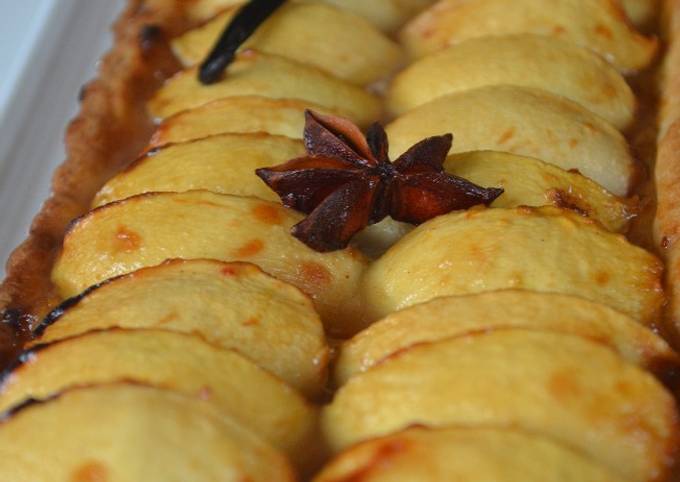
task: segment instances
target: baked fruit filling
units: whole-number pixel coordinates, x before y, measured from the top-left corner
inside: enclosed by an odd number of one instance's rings
[[[127,21],[144,23],[129,49],[141,49],[142,66],[163,54],[166,69],[147,69],[163,80],[159,88],[115,105],[153,123],[153,132],[127,133],[134,151],[119,167],[72,173],[92,180],[80,214],[68,226],[49,265],[49,288],[28,312],[30,335],[0,378],[0,479],[15,482],[249,481],[382,482],[657,482],[674,480],[679,438],[677,395],[679,362],[666,321],[667,295],[662,257],[650,243],[656,198],[653,185],[660,69],[670,43],[661,27],[680,5],[652,0],[327,0],[321,1],[151,0],[131,2]],[[254,33],[221,53],[228,30],[256,26]],[[207,82],[204,60],[216,55],[225,68]],[[246,16],[266,8],[261,25]]]

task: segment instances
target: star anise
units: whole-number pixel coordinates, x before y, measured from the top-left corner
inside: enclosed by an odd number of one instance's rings
[[[449,134],[431,137],[417,143],[393,163],[389,160],[387,134],[379,123],[372,124],[365,137],[360,129],[347,119],[307,111],[304,139],[308,156],[294,159],[276,167],[258,169],[256,173],[281,199],[284,205],[307,214],[306,218],[292,228],[292,234],[311,248],[321,252],[326,252],[345,248],[355,234],[368,225],[379,222],[389,215],[395,220],[417,225],[437,216],[481,204],[488,205],[503,193],[503,189],[481,187],[444,171],[443,163],[452,145],[453,136]]]

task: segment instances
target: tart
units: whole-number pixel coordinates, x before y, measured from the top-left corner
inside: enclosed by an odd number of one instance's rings
[[[0,413],[0,479],[16,482],[299,481],[661,482],[679,480],[680,416],[678,405],[680,301],[677,165],[680,149],[680,4],[675,0],[459,0],[345,1],[131,0],[114,27],[115,45],[102,61],[98,77],[83,89],[81,112],[67,130],[68,158],[54,176],[53,192],[34,221],[27,239],[11,256],[0,292]]]

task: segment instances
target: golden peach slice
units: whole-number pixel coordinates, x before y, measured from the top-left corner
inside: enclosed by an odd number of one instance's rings
[[[421,427],[404,430],[396,434],[361,443],[347,450],[331,461],[313,482],[340,482],[351,481],[356,474],[361,474],[361,482],[427,482],[450,481],[501,482],[621,482],[625,480],[579,452],[547,438],[519,431],[490,428],[455,428],[429,429]]]
[[[449,156],[444,164],[446,171],[469,180],[481,186],[501,187],[506,191],[492,203],[492,207],[545,206],[549,205],[569,209],[598,221],[611,231],[625,232],[631,220],[639,210],[635,201],[614,196],[596,183],[576,172],[569,172],[536,159],[495,151],[471,151]],[[398,222],[389,218],[365,229],[355,237],[355,242],[363,251],[376,258],[380,256],[405,235],[413,229],[411,225]]]
[[[309,3],[323,3],[332,5],[365,18],[378,27],[388,32],[396,29],[420,10],[432,4],[434,0],[381,0],[305,0]],[[242,4],[244,0],[193,0],[182,6],[189,18],[198,21],[203,21],[234,5]]]
[[[285,58],[248,50],[238,55],[235,61],[228,68],[223,79],[218,83],[207,86],[198,81],[196,68],[191,68],[180,72],[170,79],[166,83],[149,102],[148,107],[152,116],[162,119],[186,109],[195,108],[221,98],[237,96],[259,96],[277,99],[293,99],[318,104],[341,114],[362,125],[366,125],[380,117],[381,107],[378,98],[357,86],[327,74],[320,70]]]
[[[205,189],[213,192],[256,197],[277,202],[279,198],[255,173],[255,169],[281,164],[291,159],[305,155],[305,149],[302,141],[280,136],[274,136],[266,134],[223,134],[179,144],[170,145],[144,155],[125,170],[110,180],[95,197],[93,205],[98,206],[146,192],[185,191],[199,189]]]
[[[649,24],[656,16],[660,9],[659,0],[621,0],[621,3],[628,17],[634,25],[641,26],[639,25],[645,26]]]
[[[601,58],[588,49],[557,39],[528,34],[477,38],[468,40],[422,58],[397,75],[390,87],[387,106],[393,115],[398,115],[442,96],[485,86],[507,84],[541,89],[570,99],[603,118],[619,129],[627,128],[632,122],[635,109],[635,97],[622,75]]]
[[[334,450],[341,450],[354,443],[395,432],[416,424],[435,427],[458,426],[498,426],[511,427],[551,437],[583,452],[631,481],[664,480],[677,445],[677,414],[674,399],[653,377],[637,367],[624,361],[611,349],[593,341],[571,335],[512,329],[477,334],[413,347],[394,356],[365,373],[355,377],[342,388],[322,414],[322,425],[328,440]]]
[[[387,126],[392,156],[397,157],[420,139],[451,132],[454,136],[453,152],[484,150],[504,151],[523,156],[534,157],[567,170],[574,169],[597,182],[616,195],[626,195],[632,183],[635,172],[635,162],[630,153],[625,138],[609,123],[572,101],[538,89],[513,86],[488,86],[444,96],[420,106],[398,118]]]
[[[312,297],[328,329],[334,333],[351,335],[363,326],[359,313],[359,302],[355,293],[367,261],[353,248],[324,254],[312,250],[291,235],[290,228],[304,217],[278,204],[251,198],[217,194],[204,191],[192,191],[184,193],[156,193],[137,196],[96,209],[74,223],[65,238],[63,248],[52,271],[52,279],[63,297],[75,296],[90,286],[112,277],[124,274],[174,258],[207,258],[228,261],[244,261],[256,264],[266,272],[297,287]]]
[[[370,84],[391,74],[402,60],[401,48],[366,20],[339,8],[321,3],[289,3],[284,5],[262,24],[252,36],[244,43],[242,48],[252,48],[262,52],[277,55],[316,67],[335,76],[360,85]],[[197,65],[205,59],[240,7],[236,6],[228,9],[209,22],[173,40],[172,48],[185,66]]]
[[[395,312],[361,332],[343,344],[335,368],[335,379],[338,385],[344,384],[352,377],[370,369],[392,355],[417,344],[437,341],[470,333],[518,327],[527,329],[551,331],[576,335],[597,341],[615,348],[628,361],[654,370],[677,365],[680,360],[677,355],[662,338],[626,315],[603,305],[574,296],[518,290],[503,290],[469,295],[442,297]]]
[[[154,388],[121,384],[110,386],[72,390],[46,402],[32,404],[17,410],[0,423],[0,472],[5,480],[15,482],[89,481],[148,482],[190,481],[195,482],[241,482],[245,480],[256,482],[292,482],[296,479],[289,464],[281,454],[210,404],[193,397]]]
[[[570,211],[549,207],[538,208],[520,207],[511,209],[477,209],[440,216],[418,227],[403,238],[368,269],[363,281],[363,291],[372,320],[379,319],[397,310],[441,296],[470,294],[512,288],[574,295],[615,308],[648,326],[655,321],[664,302],[661,280],[663,265],[655,256],[628,242],[624,236],[607,231],[597,223]]]
[[[615,196],[591,180],[576,172],[569,172],[536,159],[501,152],[487,151],[472,151],[449,156],[444,165],[447,172],[468,179],[481,186],[501,187],[506,191],[491,206],[500,208],[524,206],[544,206],[549,205],[569,209],[598,221],[611,231],[624,232],[639,209],[633,201]]]
[[[441,0],[408,23],[401,34],[401,40],[412,56],[420,57],[468,39],[489,36],[529,33],[560,38],[593,50],[608,60],[618,69],[625,72],[643,69],[650,64],[656,51],[657,43],[654,39],[646,38],[632,28],[618,2],[611,0],[515,0],[510,9],[506,0]]]
[[[264,133],[302,140],[304,128],[304,111],[309,109],[326,114],[338,114],[313,103],[288,99],[276,99],[254,96],[241,96],[220,99],[196,108],[181,112],[165,119],[154,133],[150,141],[150,149],[164,146],[168,144],[185,142],[223,133]]]
[[[5,375],[0,390],[0,410],[4,411],[29,399],[46,399],[72,387],[101,385],[124,381],[176,391],[190,396],[203,398],[244,426],[291,457],[299,466],[311,462],[307,456],[314,445],[316,412],[297,392],[235,352],[213,346],[197,337],[174,332],[157,330],[141,330],[131,331],[115,330],[91,333],[40,347],[23,354],[24,363]],[[304,367],[309,360],[299,361],[294,368]]]
[[[35,343],[46,344],[94,331],[114,328],[137,329],[160,329],[198,335],[215,346],[235,350],[306,394],[312,396],[318,395],[325,384],[327,349],[322,326],[309,298],[292,286],[266,275],[256,266],[245,263],[227,263],[211,260],[172,260],[157,266],[141,269],[106,282],[65,303],[53,311],[36,330],[41,336]]]

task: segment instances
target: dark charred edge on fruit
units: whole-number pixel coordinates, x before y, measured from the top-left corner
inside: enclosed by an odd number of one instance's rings
[[[57,393],[38,399],[31,397],[0,413],[0,424],[7,422],[12,418],[28,409],[55,401],[64,395],[73,392],[102,387],[129,386],[142,387],[160,390],[175,393],[172,389],[165,387],[151,385],[131,379],[125,378],[119,380],[100,384],[94,383],[71,386]]]
[[[162,28],[158,25],[154,24],[146,24],[140,29],[139,34],[139,45],[143,53],[147,53],[155,46],[157,42],[163,38],[163,32]]]
[[[62,393],[58,393],[42,399],[30,398],[25,400],[5,411],[0,414],[0,423],[6,422],[12,418],[25,410],[35,406],[44,404],[54,400],[60,397]]]
[[[240,8],[223,32],[207,57],[200,66],[198,76],[199,81],[204,85],[208,85],[218,82],[222,77],[226,69],[234,59],[238,49],[257,29],[263,23],[281,6],[285,3],[285,0],[251,0]]]
[[[645,368],[659,380],[673,395],[676,399],[680,401],[680,359],[668,357],[655,357],[646,364]]]
[[[5,384],[14,372],[30,361],[41,351],[50,345],[44,344],[46,345],[40,345],[20,352],[0,373],[0,392],[2,391]]]
[[[127,275],[125,274],[111,278],[110,278],[89,287],[79,294],[67,299],[60,304],[46,315],[33,331],[34,338],[38,338],[43,335],[45,330],[50,326],[55,323],[70,309],[77,305],[86,297],[100,288],[107,285],[112,282]]]

